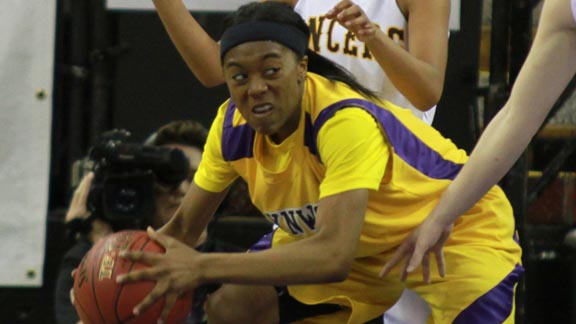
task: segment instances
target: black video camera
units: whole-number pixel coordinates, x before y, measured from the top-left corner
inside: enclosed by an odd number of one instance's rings
[[[150,225],[155,211],[154,194],[154,181],[170,186],[176,186],[186,178],[189,172],[189,161],[185,154],[178,149],[132,143],[127,142],[131,134],[125,130],[112,130],[102,134],[101,141],[90,149],[87,159],[83,163],[82,169],[94,171],[94,175],[87,200],[87,206],[91,213],[90,219],[100,218],[110,223],[115,231],[125,229],[141,229]]]

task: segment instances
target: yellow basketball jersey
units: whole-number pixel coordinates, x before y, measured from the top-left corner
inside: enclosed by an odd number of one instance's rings
[[[302,285],[289,287],[291,295],[303,302],[311,304],[326,302],[342,304],[351,308],[348,321],[352,323],[362,323],[384,312],[400,294],[403,288],[396,278],[384,280],[378,277],[378,272],[407,234],[431,212],[443,191],[457,174],[467,158],[465,153],[407,110],[395,106],[388,102],[376,102],[368,100],[342,83],[334,82],[313,73],[308,73],[303,96],[300,125],[296,131],[280,144],[275,144],[265,136],[254,132],[237,110],[233,102],[227,101],[221,107],[211,128],[202,162],[194,180],[203,189],[214,192],[221,192],[239,175],[247,182],[252,201],[270,221],[280,226],[274,236],[273,245],[286,244],[307,237],[314,232],[317,204],[321,198],[354,189],[370,189],[369,201],[354,263],[348,279],[344,282],[319,285]],[[456,223],[446,249],[479,244],[490,249],[498,260],[495,265],[501,268],[494,276],[495,284],[511,272],[520,261],[520,248],[514,240],[514,222],[511,207],[500,189],[494,186],[489,194]],[[478,255],[486,256],[481,250]]]

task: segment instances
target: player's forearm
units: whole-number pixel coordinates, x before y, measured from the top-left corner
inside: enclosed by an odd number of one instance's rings
[[[218,193],[213,193],[203,190],[194,183],[184,198],[181,205],[169,222],[159,230],[160,233],[174,237],[190,246],[196,246],[199,238],[224,198],[228,190]]]
[[[524,150],[536,129],[530,129],[520,120],[511,115],[505,107],[493,120],[486,129],[484,133],[464,167],[442,196],[438,204],[429,217],[440,224],[446,226],[453,223],[458,217],[466,212],[490,190],[509,170]]]
[[[398,90],[419,110],[426,111],[438,103],[442,93],[444,81],[444,72],[445,62],[440,68],[418,59],[412,55],[406,50],[395,43],[380,30],[378,30],[373,38],[366,43],[375,59]]]
[[[161,20],[169,36],[190,69],[203,85],[209,87],[216,86],[224,83],[219,52],[219,45],[206,32],[191,15],[181,0],[154,0],[154,3]]]
[[[314,238],[303,240],[264,251],[248,253],[216,253],[202,254],[198,261],[198,267],[201,272],[200,276],[204,283],[223,283],[269,285],[312,284],[335,282],[344,280],[348,273],[352,260],[352,256],[343,256],[342,250],[332,249],[321,243],[317,244],[313,243]]]

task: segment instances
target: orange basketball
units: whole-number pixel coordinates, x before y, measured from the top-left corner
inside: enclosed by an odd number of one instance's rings
[[[123,250],[142,251],[154,253],[163,253],[165,249],[148,237],[145,231],[122,231],[110,235],[95,244],[83,259],[74,276],[74,292],[75,306],[80,318],[84,324],[106,324],[119,323],[142,324],[156,324],[164,305],[165,300],[161,299],[137,316],[133,315],[133,308],[145,298],[154,287],[155,282],[149,281],[144,281],[121,284],[116,284],[116,276],[146,267],[145,265],[118,257],[119,252]],[[191,310],[192,302],[192,294],[190,293],[178,299],[165,323],[170,324],[183,323]]]

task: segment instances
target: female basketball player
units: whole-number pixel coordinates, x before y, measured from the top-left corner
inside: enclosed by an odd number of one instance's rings
[[[494,185],[503,177],[524,150],[545,119],[553,105],[576,72],[576,0],[549,0],[544,3],[537,33],[533,45],[512,89],[510,97],[505,105],[493,119],[484,132],[465,166],[455,180],[446,190],[437,206],[424,221],[403,243],[395,255],[382,271],[385,276],[393,266],[406,259],[403,276],[412,271],[421,264],[425,275],[429,270],[429,252],[435,253],[439,266],[443,264],[442,249],[453,223],[470,208]]]
[[[218,282],[226,284],[211,296],[207,306],[210,323],[270,323],[303,320],[330,323],[364,323],[378,317],[394,303],[405,287],[412,289],[429,302],[434,323],[513,323],[514,287],[522,270],[520,263],[521,250],[514,238],[514,221],[510,206],[503,193],[496,186],[456,224],[445,249],[448,271],[444,279],[436,273],[430,275],[430,284],[422,283],[417,272],[402,283],[397,277],[379,278],[379,271],[408,232],[419,224],[437,202],[440,193],[457,173],[466,159],[465,153],[408,111],[378,100],[345,73],[307,48],[310,32],[304,21],[289,7],[278,3],[264,2],[243,6],[233,16],[221,41],[221,61],[231,98],[221,106],[211,129],[200,167],[180,209],[160,233],[151,232],[150,236],[166,247],[166,254],[125,253],[124,257],[149,264],[150,268],[120,277],[118,281],[157,280],[154,290],[134,311],[140,311],[162,296],[167,296],[165,315],[178,294],[206,283]],[[279,228],[270,237],[268,249],[242,254],[200,254],[182,243],[193,244],[224,196],[226,189],[238,175],[247,181],[253,203]]]
[[[448,48],[448,26],[450,11],[450,0],[375,0],[354,2],[349,0],[275,0],[291,4],[308,24],[313,36],[309,44],[310,48],[349,70],[361,84],[377,93],[381,97],[401,107],[410,109],[413,113],[428,124],[432,123],[443,88]],[[202,28],[189,13],[181,0],[153,0],[168,34],[193,73],[205,86],[214,86],[225,82],[218,54],[219,46]],[[425,318],[429,315],[429,307],[416,295],[407,290],[401,297],[399,304],[386,315],[388,324],[424,324],[427,320],[417,320],[418,316]],[[412,317],[408,320],[401,320],[407,308]]]

